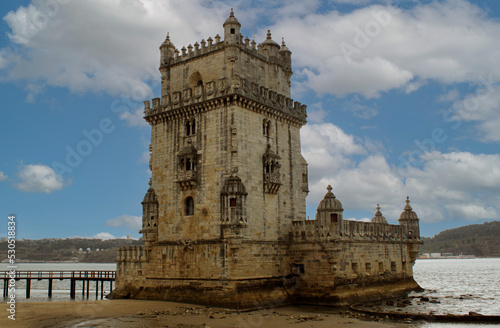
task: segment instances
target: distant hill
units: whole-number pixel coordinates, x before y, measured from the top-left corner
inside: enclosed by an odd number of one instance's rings
[[[114,263],[116,259],[117,247],[131,245],[143,245],[142,241],[130,239],[112,239],[108,240],[75,238],[58,239],[54,238],[47,238],[38,240],[16,240],[16,261],[26,261],[30,262],[47,261],[74,261],[92,263]],[[0,259],[7,259],[7,242],[0,242]]]
[[[443,231],[431,238],[423,237],[424,243],[420,249],[420,253],[442,252],[451,253],[455,255],[474,255],[477,257],[500,257],[500,221],[493,221],[482,224],[470,225]]]

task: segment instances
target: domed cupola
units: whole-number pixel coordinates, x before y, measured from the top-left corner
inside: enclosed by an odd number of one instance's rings
[[[387,220],[386,219],[382,214],[380,210],[380,207],[378,203],[377,205],[375,215],[371,220],[371,223],[376,223],[387,224]]]
[[[158,200],[153,188],[150,186],[143,200],[142,204],[149,204],[156,203]]]
[[[419,224],[419,219],[416,213],[412,209],[409,198],[408,196],[406,200],[406,204],[404,210],[401,214],[399,220],[399,225],[407,227],[408,231],[408,237],[411,239],[420,239]]]
[[[240,40],[240,31],[241,25],[238,20],[234,15],[233,8],[231,8],[230,16],[227,18],[223,25],[224,31],[224,39],[225,43],[238,44]]]
[[[410,203],[409,197],[407,196],[406,204],[403,211],[400,216],[399,221],[406,220],[418,220],[417,214],[413,211],[411,206]]]
[[[175,52],[176,49],[174,45],[170,40],[170,37],[168,32],[165,40],[160,47],[160,57],[161,55],[160,61],[160,65],[168,64],[168,62],[172,59],[173,59]]]
[[[277,57],[279,54],[280,47],[278,43],[273,40],[272,39],[271,33],[270,30],[268,30],[266,39],[262,44],[263,48],[267,50],[268,52],[268,56],[275,57]]]
[[[318,212],[329,211],[338,211],[343,212],[343,209],[342,204],[336,197],[332,192],[332,188],[329,184],[327,188],[328,191],[324,197],[324,198],[319,204],[319,205],[317,209]]]
[[[338,222],[342,222],[343,208],[341,203],[335,196],[332,192],[332,188],[329,184],[327,188],[328,191],[324,197],[324,198],[319,204],[317,210],[316,219],[322,224],[334,223]]]

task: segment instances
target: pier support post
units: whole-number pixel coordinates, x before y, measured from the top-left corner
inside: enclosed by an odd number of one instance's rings
[[[48,282],[48,297],[51,298],[52,296],[53,280],[54,279],[49,279]]]
[[[26,299],[30,298],[31,281],[31,279],[27,279],[26,282]]]
[[[103,299],[104,293],[104,280],[101,280],[101,300]]]
[[[71,278],[70,283],[70,297],[71,299],[75,299],[75,288],[76,282],[74,278]]]

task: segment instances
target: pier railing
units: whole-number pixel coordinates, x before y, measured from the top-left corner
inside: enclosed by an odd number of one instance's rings
[[[20,279],[74,279],[81,280],[79,279],[99,280],[103,279],[107,281],[116,279],[116,271],[112,270],[106,271],[84,270],[80,271],[72,271],[50,270],[44,270],[42,271],[15,271],[15,273],[11,273],[10,271],[0,271],[0,279],[9,279],[13,278],[17,280]]]
[[[0,271],[0,279],[4,280],[3,289],[3,296],[8,297],[10,282],[12,279],[16,280],[26,280],[26,298],[30,298],[31,284],[31,280],[48,280],[48,297],[52,297],[53,281],[54,279],[61,280],[70,280],[70,298],[75,300],[76,294],[76,282],[81,280],[82,296],[84,298],[85,294],[86,289],[87,299],[89,296],[89,291],[90,281],[94,281],[96,288],[96,299],[98,298],[99,286],[98,282],[101,281],[101,300],[104,296],[104,282],[109,281],[109,290],[112,290],[112,285],[116,278],[116,271],[106,270],[108,271],[94,270],[77,270],[71,271],[57,270],[15,271]]]

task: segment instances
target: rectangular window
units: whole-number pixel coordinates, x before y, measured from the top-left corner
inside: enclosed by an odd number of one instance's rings
[[[338,214],[332,214],[334,213],[330,214],[331,222],[333,223],[338,222]]]
[[[357,273],[358,271],[358,263],[351,263],[351,267],[353,272]]]
[[[396,262],[391,262],[391,271],[395,272],[396,270]]]
[[[384,270],[384,266],[383,262],[379,262],[378,265],[378,270],[379,272],[383,272]]]
[[[372,271],[371,270],[371,263],[367,262],[366,264],[365,262],[365,270],[368,272]]]
[[[236,198],[230,198],[230,207],[236,207],[237,205]]]

